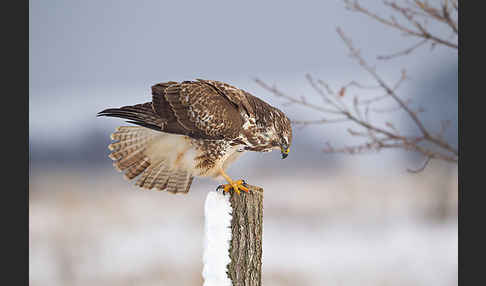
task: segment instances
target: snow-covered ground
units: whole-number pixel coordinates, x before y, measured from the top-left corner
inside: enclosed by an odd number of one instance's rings
[[[318,174],[303,174],[295,178],[258,178],[258,184],[265,187],[263,247],[263,285],[457,285],[457,176],[434,176],[432,171],[422,175],[407,175],[384,178],[347,174],[324,178]],[[151,191],[138,191],[114,172],[58,171],[42,171],[34,170],[30,178],[29,267],[29,285],[203,285],[204,206],[207,193],[218,185],[211,181],[195,180],[191,192],[187,196]],[[436,203],[438,197],[445,198],[440,206]]]

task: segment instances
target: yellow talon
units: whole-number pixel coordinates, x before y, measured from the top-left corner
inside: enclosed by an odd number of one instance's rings
[[[240,179],[241,180],[233,181],[221,168],[220,173],[226,180],[229,184],[220,185],[217,189],[223,189],[223,195],[226,191],[227,193],[232,188],[239,196],[240,194],[240,190],[248,193],[249,189],[244,185],[246,185],[245,181]]]
[[[239,196],[240,194],[240,193],[239,189],[237,185],[233,185],[233,189]]]
[[[243,185],[246,183],[242,182],[244,183],[238,186],[239,190],[241,190],[247,193],[249,192],[249,189]]]
[[[224,193],[229,192],[232,188],[236,193],[236,194],[240,195],[240,191],[249,192],[249,189],[244,185],[246,184],[244,180],[239,180],[235,181],[231,181],[231,183],[227,184],[220,185],[217,189],[223,189],[223,190]]]
[[[227,185],[223,185],[223,191],[225,192],[229,192],[232,186],[228,184]]]

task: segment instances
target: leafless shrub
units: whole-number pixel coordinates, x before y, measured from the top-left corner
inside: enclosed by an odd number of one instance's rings
[[[432,159],[436,159],[454,163],[458,161],[458,149],[450,145],[442,136],[450,121],[442,120],[442,128],[436,132],[428,130],[418,115],[423,109],[413,109],[408,101],[399,96],[397,91],[400,86],[407,78],[406,70],[402,70],[400,78],[394,83],[387,83],[367,61],[361,56],[360,52],[353,44],[350,38],[338,27],[337,32],[349,51],[351,56],[373,79],[378,84],[374,86],[366,86],[355,81],[351,81],[337,90],[333,90],[325,81],[306,75],[307,80],[313,89],[322,99],[322,104],[311,103],[304,97],[298,97],[287,95],[274,85],[270,85],[259,79],[255,79],[257,83],[272,94],[287,101],[285,104],[295,104],[324,115],[324,119],[312,120],[293,120],[293,124],[303,126],[336,123],[351,123],[353,127],[347,130],[351,136],[364,138],[366,142],[355,146],[333,147],[329,142],[323,152],[353,154],[371,151],[377,151],[388,148],[396,148],[421,153],[424,157],[424,164],[415,170],[407,169],[411,172],[421,172]],[[380,16],[364,7],[358,1],[344,0],[347,9],[365,15],[410,37],[419,41],[408,48],[393,54],[377,56],[378,60],[388,60],[396,57],[408,55],[420,47],[430,43],[431,48],[439,45],[458,50],[458,1],[448,0],[441,0],[438,7],[430,5],[427,1],[383,1],[384,5],[390,9],[391,16],[387,18]],[[379,123],[371,119],[371,114],[380,114],[403,111],[413,123],[419,132],[415,135],[409,135],[398,129],[391,119],[383,123]],[[431,32],[428,27],[431,22],[441,25],[446,25],[451,33],[451,37],[444,38]],[[371,99],[364,96],[355,96],[350,100],[346,100],[351,89],[361,91],[365,89],[370,89],[378,91]],[[386,109],[377,107],[378,102],[391,101],[395,103],[395,107]],[[402,21],[397,20],[396,15],[402,16]]]

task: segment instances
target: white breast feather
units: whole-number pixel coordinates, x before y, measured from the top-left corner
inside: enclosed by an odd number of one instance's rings
[[[190,141],[186,136],[173,134],[161,133],[149,145],[145,153],[155,162],[162,160],[166,161],[170,169],[181,169],[194,170],[194,160],[196,153]]]
[[[164,133],[157,133],[156,137],[149,144],[145,152],[152,162],[157,162],[164,160],[171,170],[184,169],[197,176],[201,176],[200,171],[196,167],[196,162],[195,158],[202,155],[202,151],[191,144],[191,139],[186,136]],[[219,168],[227,169],[229,165],[237,160],[244,152],[237,152],[242,149],[242,146],[237,145],[229,147],[224,156],[220,159],[212,170],[204,174],[204,176],[215,177],[219,176]]]

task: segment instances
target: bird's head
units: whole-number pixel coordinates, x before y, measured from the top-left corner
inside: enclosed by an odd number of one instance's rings
[[[283,112],[279,112],[280,116],[279,115],[278,120],[275,120],[275,127],[278,138],[276,144],[280,148],[282,159],[288,158],[287,157],[290,151],[290,147],[292,142],[292,132],[291,123],[289,119],[287,118]]]

